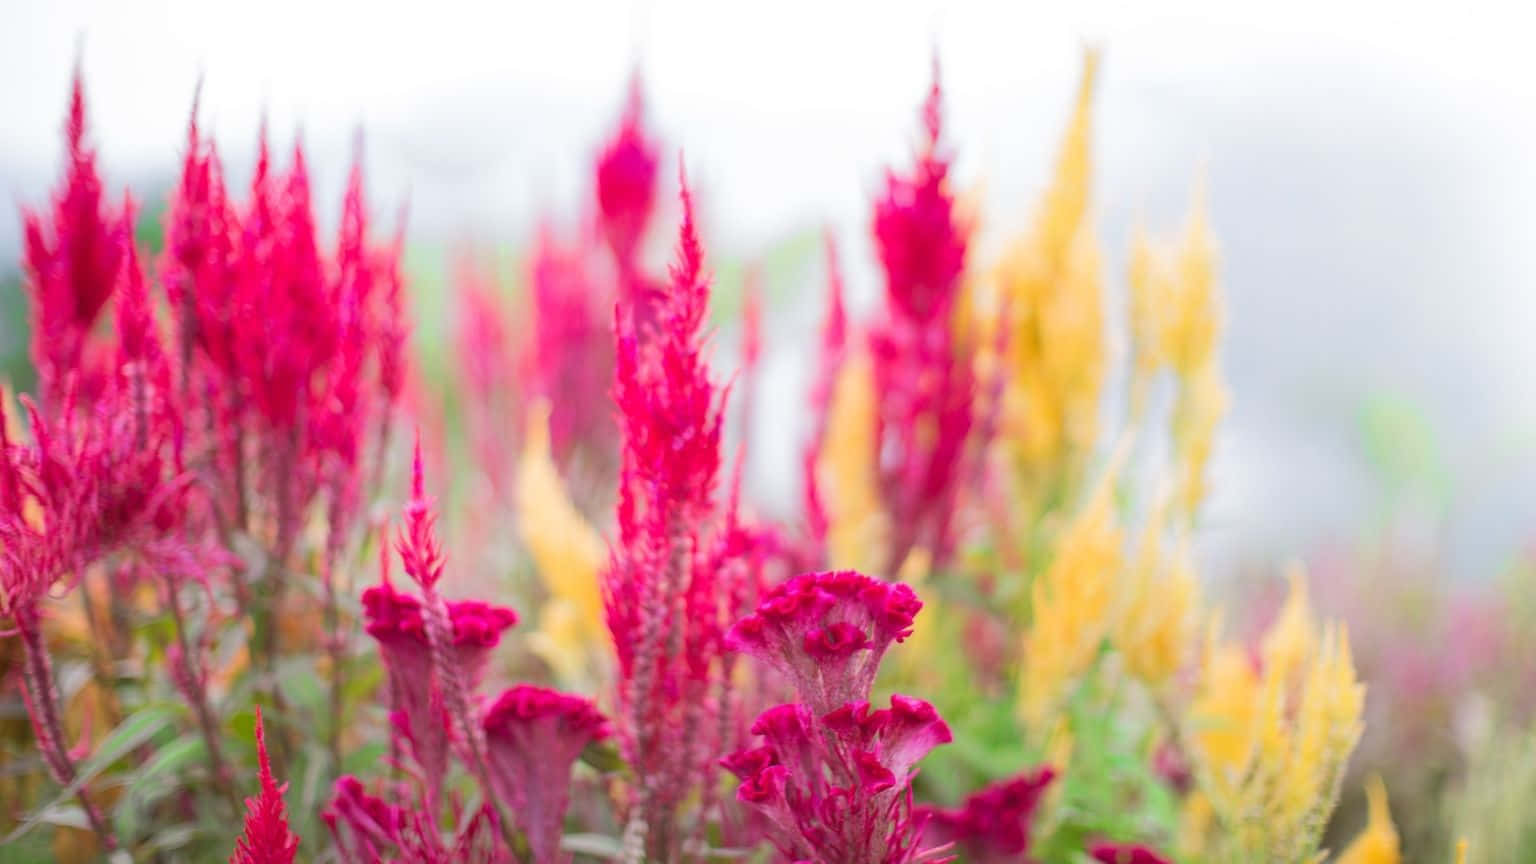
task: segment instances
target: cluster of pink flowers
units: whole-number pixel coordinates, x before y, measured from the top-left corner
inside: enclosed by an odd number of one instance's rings
[[[1037,806],[1056,774],[1047,767],[1027,772],[989,786],[971,795],[957,808],[922,807],[922,811],[928,818],[927,836],[934,841],[951,843],[966,855],[966,860],[978,864],[1000,864],[1019,861],[1030,849],[1030,825]]]
[[[869,699],[878,663],[889,645],[907,638],[921,603],[907,586],[881,582],[851,571],[803,574],[768,591],[756,611],[731,626],[726,642],[786,675],[794,684],[799,701],[766,709],[750,727],[764,744],[727,755],[721,763],[743,780],[736,797],[760,815],[764,833],[789,860],[839,861],[854,864],[899,864],[936,859],[944,849],[924,845],[924,814],[912,809],[911,786],[917,763],[934,747],[951,741],[950,730],[929,702],[894,694],[888,709],[871,710]]]
[[[344,861],[371,862],[388,855],[419,862],[477,861],[489,864],[514,860],[506,838],[515,830],[539,862],[563,860],[559,849],[573,765],[587,744],[608,736],[607,721],[583,698],[529,685],[514,685],[486,706],[476,693],[493,650],[519,617],[512,610],[476,601],[447,602],[437,590],[445,565],[426,494],[419,445],[413,467],[412,493],[396,545],[404,569],[422,593],[420,597],[396,589],[390,582],[387,562],[381,569],[381,583],[363,592],[367,631],[377,642],[388,673],[391,727],[396,734],[392,761],[412,782],[387,784],[383,797],[368,793],[365,782],[349,774],[340,778],[324,816]],[[453,761],[462,764],[480,785],[485,801],[475,812],[461,812],[462,803],[443,794]],[[452,811],[456,834],[445,838],[438,827],[445,806]]]

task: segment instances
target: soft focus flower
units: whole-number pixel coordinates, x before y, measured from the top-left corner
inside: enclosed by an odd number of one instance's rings
[[[885,277],[885,300],[881,317],[869,328],[869,343],[877,408],[876,445],[882,502],[889,515],[889,543],[880,572],[894,573],[914,545],[926,546],[939,566],[948,560],[954,543],[953,527],[965,448],[971,432],[974,395],[970,346],[956,343],[952,322],[966,260],[966,230],[959,220],[949,182],[950,159],[941,149],[941,94],[935,62],[934,81],[923,109],[924,138],[909,176],[887,171],[884,189],[874,208],[873,230]]]
[[[1095,861],[1105,864],[1170,864],[1169,859],[1162,857],[1147,847],[1139,844],[1120,844],[1099,842],[1090,846],[1089,853]]]
[[[1149,516],[1123,586],[1123,608],[1118,616],[1114,641],[1131,673],[1155,688],[1164,684],[1180,669],[1193,636],[1198,590],[1187,539],[1181,537],[1179,547],[1169,556],[1163,549],[1166,504],[1158,504]]]
[[[512,812],[519,827],[526,833],[535,862],[553,862],[564,860],[558,850],[569,793],[571,767],[586,745],[608,735],[607,723],[588,700],[539,687],[521,684],[502,693],[491,705],[482,720],[488,744],[490,775],[493,788]]]
[[[642,127],[644,105],[641,79],[637,74],[632,82],[630,95],[620,127],[604,146],[597,163],[596,180],[596,196],[604,234],[621,272],[630,273],[637,265],[636,256],[653,210],[658,162],[655,144],[648,140]]]
[[[571,502],[550,453],[548,402],[541,400],[529,408],[523,451],[517,470],[517,492],[520,533],[531,554],[548,595],[541,610],[534,648],[565,683],[589,682],[606,638],[599,576],[608,556],[606,545]]]
[[[860,351],[847,358],[837,373],[831,394],[826,433],[816,461],[815,474],[827,522],[826,557],[828,567],[877,571],[885,565],[884,555],[891,528],[881,502],[878,469],[878,435],[877,396],[869,357]]]
[[[293,835],[288,823],[282,796],[287,784],[278,785],[273,777],[266,747],[261,711],[259,706],[256,710],[256,736],[260,769],[260,794],[247,800],[244,833],[237,841],[235,850],[230,859],[231,864],[292,864],[297,853],[300,838]]]
[[[1099,398],[1104,375],[1105,343],[1100,254],[1091,220],[1091,109],[1098,64],[1098,52],[1090,50],[1084,55],[1082,76],[1073,113],[1060,146],[1055,173],[1039,206],[1031,230],[1009,251],[999,271],[999,309],[1005,317],[1007,382],[1002,397],[999,432],[1011,455],[1026,501],[1035,507],[1047,505],[1075,481],[1097,440]]]
[[[1060,536],[1055,559],[1031,587],[1031,625],[1025,636],[1019,708],[1027,728],[1040,735],[1047,731],[1062,701],[1069,696],[1071,685],[1091,666],[1114,623],[1116,581],[1121,567],[1121,533],[1114,511],[1113,496],[1118,456],[1080,513]]]
[[[921,807],[928,818],[923,837],[929,844],[955,843],[957,851],[963,852],[966,860],[975,864],[1001,864],[1023,860],[1029,851],[1032,820],[1045,791],[1057,774],[1051,767],[1042,767],[993,784],[969,796],[958,809]]]
[[[1364,831],[1342,851],[1334,864],[1398,864],[1402,859],[1397,830],[1393,824],[1388,802],[1387,789],[1380,777],[1372,776],[1367,783],[1366,790],[1368,800],[1369,822]]]
[[[104,346],[93,340],[93,326],[115,287],[123,250],[117,218],[104,208],[102,185],[96,170],[95,151],[88,146],[83,86],[78,67],[73,78],[68,120],[66,125],[67,161],[63,188],[55,194],[51,211],[46,217],[24,210],[26,283],[32,297],[33,313],[32,352],[45,405],[53,411],[72,378],[85,399],[95,396],[105,373]]]
[[[1228,854],[1245,857],[1267,850],[1295,859],[1313,851],[1336,800],[1346,763],[1360,736],[1364,689],[1356,679],[1346,630],[1331,623],[1320,630],[1306,601],[1304,579],[1293,574],[1291,594],[1283,613],[1264,638],[1260,669],[1255,670],[1239,648],[1218,643],[1213,631],[1190,720],[1195,733],[1196,771],[1227,834],[1215,839],[1226,844]]]

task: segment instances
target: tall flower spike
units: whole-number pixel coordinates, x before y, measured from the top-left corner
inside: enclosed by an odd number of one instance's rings
[[[875,204],[872,227],[885,275],[884,317],[869,332],[879,403],[879,444],[881,495],[891,516],[892,533],[882,572],[895,573],[915,545],[927,548],[941,566],[952,552],[952,519],[956,508],[963,452],[970,435],[975,394],[970,347],[957,340],[953,320],[966,261],[967,239],[949,185],[950,162],[941,149],[941,91],[936,60],[933,83],[922,112],[925,136],[910,175],[888,171],[883,192]]]
[[[66,125],[67,161],[63,185],[54,195],[51,211],[46,216],[24,211],[26,280],[33,299],[32,357],[39,374],[41,394],[51,410],[62,397],[71,375],[77,378],[81,396],[89,398],[99,390],[103,359],[93,353],[91,336],[94,323],[113,292],[121,256],[115,220],[104,208],[102,186],[96,167],[95,151],[87,146],[85,106],[82,80],[77,66],[72,82],[69,115]]]
[[[574,762],[587,745],[608,735],[607,723],[587,699],[529,685],[519,685],[504,692],[490,707],[482,720],[488,747],[491,784],[527,837],[534,861],[554,863],[570,859],[558,850],[569,799],[570,773]]]
[[[292,832],[288,823],[282,796],[287,784],[277,784],[273,777],[266,747],[261,711],[259,705],[256,710],[256,736],[260,769],[260,794],[246,800],[247,813],[245,818],[244,833],[238,840],[230,860],[231,864],[292,864],[297,853],[299,840]]]
[[[622,274],[629,274],[636,266],[635,257],[653,209],[658,161],[654,144],[646,138],[642,126],[644,104],[642,82],[637,72],[632,81],[629,98],[619,128],[604,146],[596,165],[596,196],[604,234]]]
[[[434,533],[435,517],[431,509],[431,503],[425,494],[420,434],[418,429],[413,450],[411,496],[405,508],[405,525],[400,531],[396,544],[406,573],[425,590],[431,591],[442,576],[444,564],[442,550]]]

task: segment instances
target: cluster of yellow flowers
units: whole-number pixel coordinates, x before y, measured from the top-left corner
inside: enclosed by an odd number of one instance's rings
[[[1356,679],[1347,633],[1340,623],[1320,627],[1308,603],[1304,578],[1298,570],[1291,575],[1291,593],[1279,618],[1263,639],[1257,669],[1240,644],[1219,642],[1213,625],[1194,702],[1187,719],[1199,786],[1221,829],[1211,840],[1205,853],[1220,852],[1212,860],[1304,861],[1314,853],[1337,799],[1345,765],[1361,734],[1364,688]]]
[[[605,649],[608,637],[599,586],[599,574],[608,557],[606,544],[572,503],[551,455],[549,436],[549,403],[538,399],[528,411],[524,441],[517,472],[517,498],[520,532],[548,595],[541,608],[537,631],[530,637],[532,648],[547,662],[563,687],[590,688],[599,678],[600,665],[609,654]]]

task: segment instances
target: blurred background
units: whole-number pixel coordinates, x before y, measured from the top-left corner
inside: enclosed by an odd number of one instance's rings
[[[1381,530],[1436,557],[1455,579],[1484,580],[1516,558],[1536,524],[1536,410],[1528,372],[1536,363],[1536,160],[1536,57],[1521,45],[1525,13],[1489,4],[1418,9],[1389,3],[1292,2],[1251,14],[1217,2],[1056,4],[595,2],[386,4],[382,3],[2,3],[0,54],[0,272],[6,280],[0,347],[13,378],[26,353],[18,325],[19,206],[44,201],[60,167],[62,114],[74,57],[85,65],[92,123],[109,189],[167,190],[176,171],[193,92],[201,79],[204,114],[238,188],[249,175],[260,116],[279,145],[299,134],[311,154],[321,219],[334,220],[355,131],[364,132],[373,195],[383,208],[407,201],[416,281],[441,279],[444,252],[464,243],[518,247],[543,216],[578,213],[593,152],[621,106],[630,72],[642,69],[653,125],[671,152],[683,150],[697,183],[723,294],[745,263],[767,267],[766,400],[799,400],[811,353],[802,337],[820,313],[819,280],[796,264],[816,261],[823,226],[842,239],[854,302],[873,300],[878,283],[866,214],[882,169],[908,151],[932,53],[940,55],[961,182],[976,185],[984,204],[983,244],[1022,229],[1046,176],[1086,40],[1105,48],[1096,113],[1097,207],[1116,294],[1133,225],[1172,229],[1197,172],[1207,178],[1229,309],[1225,356],[1234,396],[1217,451],[1202,547],[1207,563],[1227,572]],[[794,429],[764,411],[751,483],[765,502],[792,498]],[[419,314],[429,330],[435,319],[430,291]]]
[[[1435,640],[1448,633],[1485,634],[1505,599],[1434,614],[1447,590],[1500,599],[1492,586],[1531,582],[1536,476],[1536,339],[1536,58],[1527,45],[1532,23],[1515,5],[1288,2],[1253,11],[1213,0],[1074,4],[589,2],[537,3],[28,3],[0,0],[0,357],[11,380],[27,381],[25,307],[20,285],[20,206],[43,204],[61,169],[63,116],[73,63],[83,63],[93,136],[111,197],[130,184],[145,201],[149,233],[178,168],[194,90],[236,189],[247,182],[262,116],[279,148],[298,135],[309,150],[321,222],[333,226],[357,130],[364,137],[371,195],[381,211],[409,205],[409,259],[423,344],[444,339],[446,287],[456,249],[501,249],[508,274],[542,219],[574,221],[585,206],[592,156],[621,109],[630,75],[642,72],[650,127],[696,180],[722,321],[734,320],[744,272],[760,273],[768,300],[761,399],[791,411],[758,410],[748,488],[768,513],[793,507],[802,406],[821,312],[820,235],[829,227],[841,241],[854,309],[871,308],[879,286],[867,218],[882,169],[909,153],[933,55],[940,57],[959,181],[983,202],[979,261],[1026,225],[1050,169],[1086,42],[1104,48],[1095,113],[1095,204],[1106,258],[1115,350],[1124,356],[1125,256],[1137,222],[1165,234],[1178,224],[1197,176],[1206,182],[1227,304],[1223,354],[1232,397],[1217,445],[1198,553],[1207,579],[1274,592],[1276,564],[1293,557],[1312,564],[1321,604],[1364,627],[1366,680],[1412,664],[1386,645],[1407,639],[1438,662]],[[1482,655],[1433,668],[1460,684],[1521,649],[1498,641]],[[1477,711],[1446,709],[1419,732],[1446,740]],[[1363,760],[1381,760],[1403,741],[1367,735]],[[1103,411],[1117,417],[1125,395],[1112,381]],[[1424,686],[1423,669],[1412,666],[1398,690]],[[1381,614],[1377,599],[1400,596],[1399,613]]]

